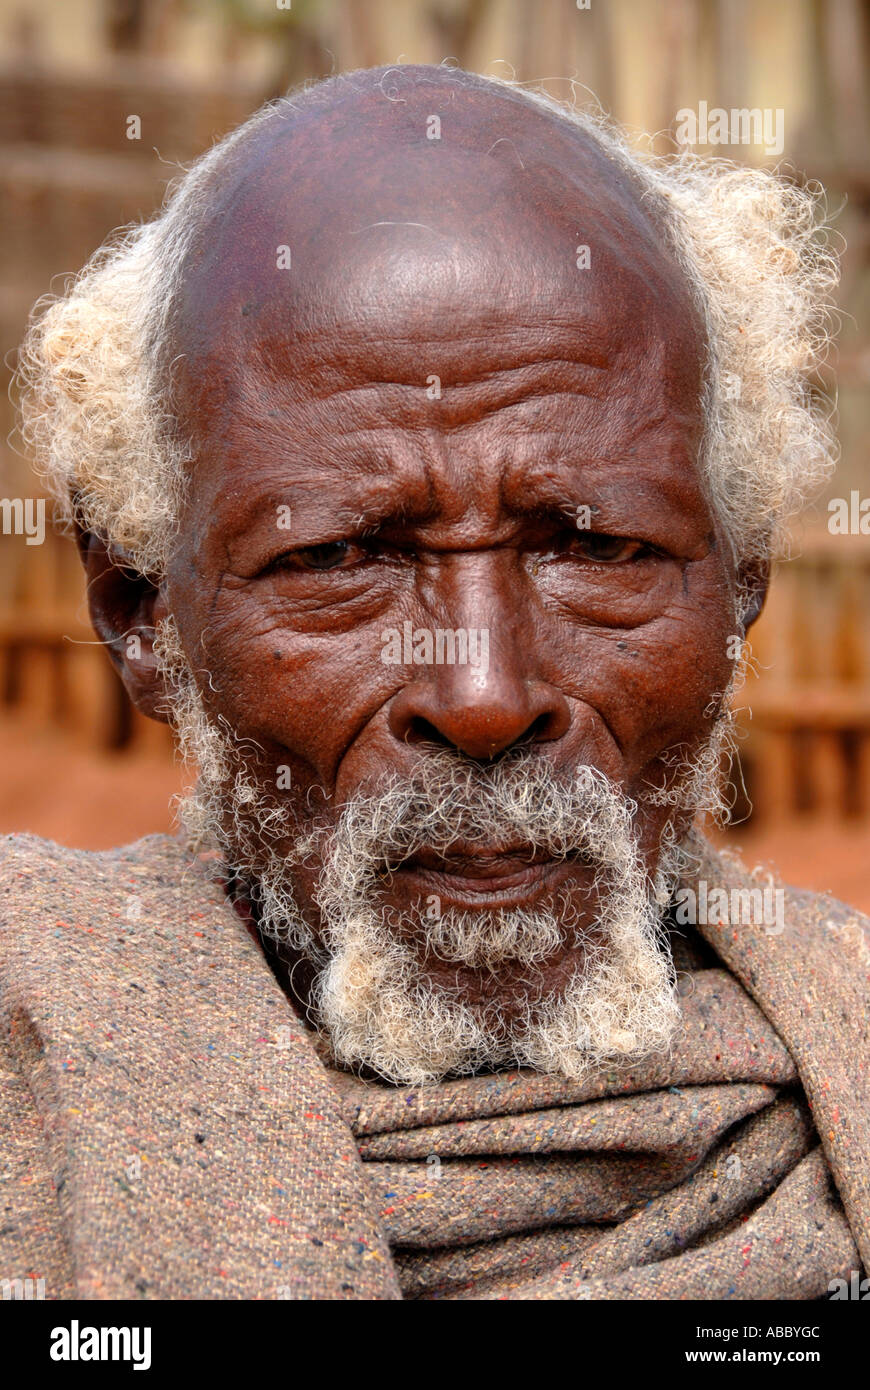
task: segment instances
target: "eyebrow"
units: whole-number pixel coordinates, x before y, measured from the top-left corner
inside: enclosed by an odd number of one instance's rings
[[[427,499],[414,500],[401,485],[409,480],[398,477],[388,480],[381,473],[371,481],[378,486],[379,495],[366,495],[367,490],[359,477],[347,479],[358,496],[335,498],[330,496],[323,477],[300,480],[297,476],[282,488],[278,482],[264,486],[243,507],[235,510],[227,530],[229,540],[263,529],[278,507],[285,504],[299,514],[298,529],[294,518],[293,531],[320,536],[371,535],[389,525],[424,524],[438,516],[439,507],[431,487],[426,487]]]

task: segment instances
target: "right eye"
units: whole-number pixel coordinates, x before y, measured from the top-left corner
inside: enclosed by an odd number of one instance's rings
[[[347,567],[358,562],[364,555],[362,548],[345,539],[302,548],[287,552],[271,563],[268,569],[283,569],[290,568],[320,572],[324,572]]]

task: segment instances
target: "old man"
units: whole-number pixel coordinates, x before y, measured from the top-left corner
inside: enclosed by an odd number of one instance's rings
[[[843,905],[760,882],[710,848],[699,825],[718,810],[730,697],[787,518],[829,473],[830,428],[807,383],[825,345],[833,271],[812,192],[749,168],[635,155],[616,129],[514,86],[450,68],[403,67],[337,76],[266,108],[192,166],[157,217],[104,248],[62,298],[37,312],[21,357],[25,434],[79,541],[93,622],[140,710],[173,723],[198,772],[177,837],[153,836],[107,855],[72,851],[24,835],[6,841],[2,870],[3,1167],[6,1177],[0,1270],[45,1277],[48,1296],[102,1298],[822,1298],[870,1261],[870,1084],[865,923]]]

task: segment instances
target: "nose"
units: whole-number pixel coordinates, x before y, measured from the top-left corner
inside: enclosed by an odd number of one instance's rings
[[[414,681],[397,693],[392,702],[389,717],[390,730],[397,739],[409,743],[430,743],[453,748],[477,760],[492,759],[517,743],[542,742],[559,739],[570,726],[570,707],[561,692],[543,681],[524,679],[520,674],[491,668],[484,677],[467,667],[431,668],[432,679]]]

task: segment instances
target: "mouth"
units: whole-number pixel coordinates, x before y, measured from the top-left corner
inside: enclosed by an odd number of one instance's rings
[[[550,893],[572,878],[576,879],[583,866],[576,860],[553,856],[546,851],[526,846],[488,848],[476,847],[456,850],[446,855],[422,848],[393,871],[393,877],[407,892],[438,896],[461,908],[510,907],[523,905],[546,893]]]

